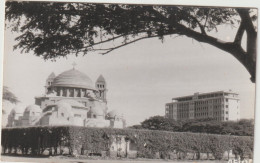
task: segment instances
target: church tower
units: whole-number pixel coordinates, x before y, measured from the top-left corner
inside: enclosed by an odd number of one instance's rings
[[[107,87],[106,82],[103,76],[101,75],[100,75],[97,80],[96,83],[96,89],[98,90],[97,95],[97,97],[101,99],[102,100],[107,103],[106,97]]]
[[[54,73],[52,72],[48,77],[46,80],[45,88],[45,92],[46,94],[50,91],[50,87],[52,84],[55,77],[56,77]]]

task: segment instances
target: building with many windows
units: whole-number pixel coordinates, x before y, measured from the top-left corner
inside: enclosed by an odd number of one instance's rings
[[[168,118],[173,119],[177,121],[181,120],[194,119],[199,119],[212,118],[218,121],[238,121],[240,118],[240,101],[237,93],[230,91],[215,91],[217,92],[203,93],[196,93],[192,95],[180,97],[176,97],[172,99],[172,102],[165,104],[165,117]]]

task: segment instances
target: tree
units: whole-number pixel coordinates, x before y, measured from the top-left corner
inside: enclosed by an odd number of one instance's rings
[[[141,126],[137,126],[139,127],[140,130],[140,128],[152,130],[156,130],[173,131],[178,131],[182,128],[181,127],[180,123],[177,122],[171,119],[163,117],[164,116],[154,116],[147,119],[142,122],[141,121]],[[135,126],[131,127],[133,128],[137,127]]]
[[[217,121],[211,118],[199,119],[193,119],[178,121],[160,116],[153,116],[141,122],[141,125],[135,125],[128,128],[138,129],[159,130],[177,132],[186,132],[203,133],[216,134],[227,135],[248,136],[253,136],[254,134],[254,124],[252,119],[242,119],[238,121],[228,121],[220,122],[222,121]]]
[[[256,19],[256,15],[253,9],[243,8],[213,8],[174,6],[131,5],[121,4],[99,4],[77,3],[30,2],[22,2],[8,1],[6,4],[6,20],[12,23],[9,27],[14,31],[23,33],[15,39],[19,42],[14,48],[20,48],[26,52],[33,51],[37,56],[41,56],[45,59],[54,59],[58,57],[64,57],[70,54],[81,54],[85,55],[90,51],[99,51],[104,55],[114,50],[140,40],[157,37],[163,41],[163,38],[168,35],[177,35],[190,37],[200,42],[207,43],[229,53],[242,63],[251,76],[251,81],[255,83],[256,61],[256,46],[257,32],[253,24]],[[239,26],[234,40],[230,42],[223,41],[209,35],[208,33],[213,30],[217,30],[219,26],[224,24],[229,24],[232,26]],[[247,35],[247,48],[243,49],[240,43],[245,32]],[[99,48],[99,44],[105,44],[104,48]],[[117,45],[108,44],[113,42]]]
[[[15,104],[19,102],[20,102],[16,96],[10,91],[9,91],[8,87],[4,86],[3,89],[3,98],[2,96],[3,100],[6,100],[10,102]]]

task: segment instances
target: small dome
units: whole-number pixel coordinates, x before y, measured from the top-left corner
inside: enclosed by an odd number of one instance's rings
[[[107,116],[111,118],[114,118],[115,116],[119,116],[120,113],[116,110],[111,110],[113,111],[108,112]]]
[[[81,72],[77,70],[73,69],[66,71],[62,73],[55,78],[54,77],[53,86],[71,87],[82,88],[84,88],[94,90],[96,90],[95,89],[94,85],[92,81],[88,76]]]
[[[97,80],[96,82],[106,82],[104,77],[101,75],[100,75]]]
[[[67,99],[63,99],[59,101],[58,100],[57,104],[64,103],[68,104],[72,107],[85,107],[83,104],[75,100]]]
[[[31,111],[38,112],[38,113],[42,112],[42,109],[37,105],[31,105],[27,106],[24,112],[30,112]]]
[[[9,114],[8,117],[12,117],[16,120],[18,120],[21,115],[23,115],[25,108],[23,105],[18,105],[14,107]]]
[[[52,79],[56,77],[53,71],[48,77],[48,79]]]

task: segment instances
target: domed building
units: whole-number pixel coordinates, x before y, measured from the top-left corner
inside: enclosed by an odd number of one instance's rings
[[[14,107],[10,112],[8,116],[7,127],[9,127],[22,126],[21,122],[21,118],[23,115],[24,109],[22,108],[25,108],[21,105],[18,105]]]
[[[34,126],[37,122],[41,115],[42,111],[42,109],[37,105],[30,105],[26,107],[23,113],[23,116],[21,118],[21,125],[24,126]]]
[[[39,97],[35,97],[35,105],[28,106],[23,113],[24,114],[19,113],[19,118],[14,114],[18,111],[13,111],[9,121],[9,127],[18,126],[13,124],[12,119],[17,121],[14,123],[20,126],[32,126],[36,125],[47,126],[72,125],[75,126],[98,127],[112,127],[121,128],[125,127],[125,123],[122,117],[116,120],[114,119],[108,118],[107,114],[108,112],[106,95],[107,91],[107,85],[104,77],[100,75],[94,84],[92,80],[85,74],[73,68],[73,69],[66,71],[62,73],[57,76],[53,73],[49,75],[46,81],[45,90],[45,94]]]

